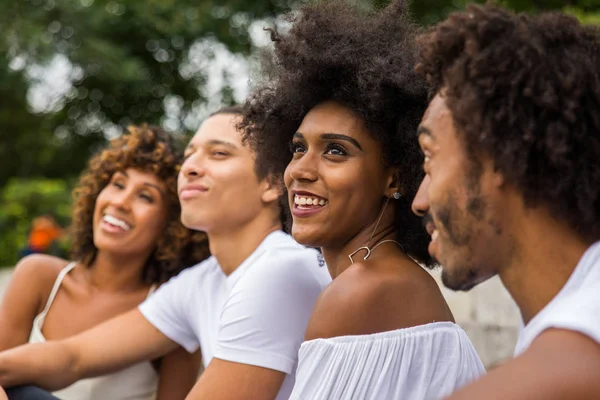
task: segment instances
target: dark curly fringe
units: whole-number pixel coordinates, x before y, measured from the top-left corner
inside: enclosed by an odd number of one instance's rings
[[[193,231],[184,227],[180,221],[180,205],[177,193],[177,176],[182,160],[182,153],[176,149],[173,137],[156,126],[130,126],[128,132],[120,137],[111,141],[109,146],[91,158],[88,168],[80,178],[79,182],[73,193],[74,199],[73,219],[71,229],[72,244],[71,257],[88,266],[92,264],[97,252],[93,239],[93,217],[97,196],[109,182],[115,172],[133,168],[152,173],[165,182],[167,189],[167,198],[169,210],[168,222],[163,235],[159,239],[155,249],[147,261],[143,271],[143,280],[147,283],[163,283],[183,269],[195,265],[210,256],[206,233]]]
[[[327,100],[334,100],[346,106],[362,117],[374,138],[380,142],[383,150],[383,164],[399,168],[399,183],[405,195],[397,203],[396,223],[399,240],[410,255],[429,266],[431,260],[426,248],[430,239],[423,228],[420,219],[412,214],[410,206],[422,178],[422,157],[415,138],[416,130],[427,104],[427,91],[424,79],[413,71],[418,55],[415,39],[418,29],[408,20],[403,2],[396,2],[380,12],[367,12],[344,1],[327,1],[302,7],[298,12],[287,16],[292,28],[286,33],[270,30],[274,45],[272,50],[263,55],[263,80],[246,102],[243,121],[239,126],[245,130],[244,138],[257,152],[257,171],[260,176],[281,176],[292,157],[288,145],[305,115],[316,105]],[[290,210],[286,200],[285,207]]]
[[[492,158],[497,169],[522,192],[528,206],[547,206],[554,216],[566,222],[584,238],[596,241],[600,236],[600,49],[599,32],[597,28],[583,26],[573,17],[557,13],[549,13],[532,16],[511,13],[496,7],[470,5],[466,12],[456,13],[419,38],[421,49],[417,70],[426,77],[434,92],[442,92],[468,150],[478,159],[484,153]]]

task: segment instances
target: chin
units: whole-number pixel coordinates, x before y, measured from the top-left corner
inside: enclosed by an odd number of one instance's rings
[[[295,241],[300,244],[305,246],[314,247],[321,247],[323,242],[319,239],[320,235],[307,229],[300,228],[293,225],[292,228],[291,233]]]
[[[201,228],[205,225],[201,222],[203,221],[199,218],[198,219],[198,214],[190,213],[185,213],[185,212],[181,214],[181,218],[180,218],[182,225],[189,229],[194,230],[205,230]]]

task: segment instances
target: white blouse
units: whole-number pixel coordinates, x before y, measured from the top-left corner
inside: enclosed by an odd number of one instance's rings
[[[328,399],[343,400],[389,400],[400,399],[404,400],[437,399],[444,397],[483,374],[485,370],[472,344],[464,331],[456,324],[449,322],[438,322],[424,325],[368,335],[345,336],[307,341],[303,343],[299,351],[299,363],[296,376],[296,382],[290,400],[324,400]]]

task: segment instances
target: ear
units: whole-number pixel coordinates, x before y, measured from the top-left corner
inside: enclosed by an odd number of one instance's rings
[[[400,173],[399,169],[393,167],[389,167],[386,172],[386,184],[384,194],[385,197],[392,197],[394,193],[398,192],[402,195],[404,195],[404,189],[400,187],[399,182],[399,177]]]
[[[506,178],[504,173],[494,165],[494,162],[489,158],[484,161],[484,171],[486,170],[491,171],[491,177],[492,177],[491,181],[494,187],[500,189],[504,187],[506,183]]]
[[[265,203],[270,203],[278,201],[279,197],[284,193],[284,185],[282,176],[276,177],[271,177],[264,178],[261,184],[261,200]]]

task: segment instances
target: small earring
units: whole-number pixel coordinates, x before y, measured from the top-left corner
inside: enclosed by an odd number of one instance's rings
[[[401,196],[400,192],[394,192],[392,196],[394,199],[398,200]]]

